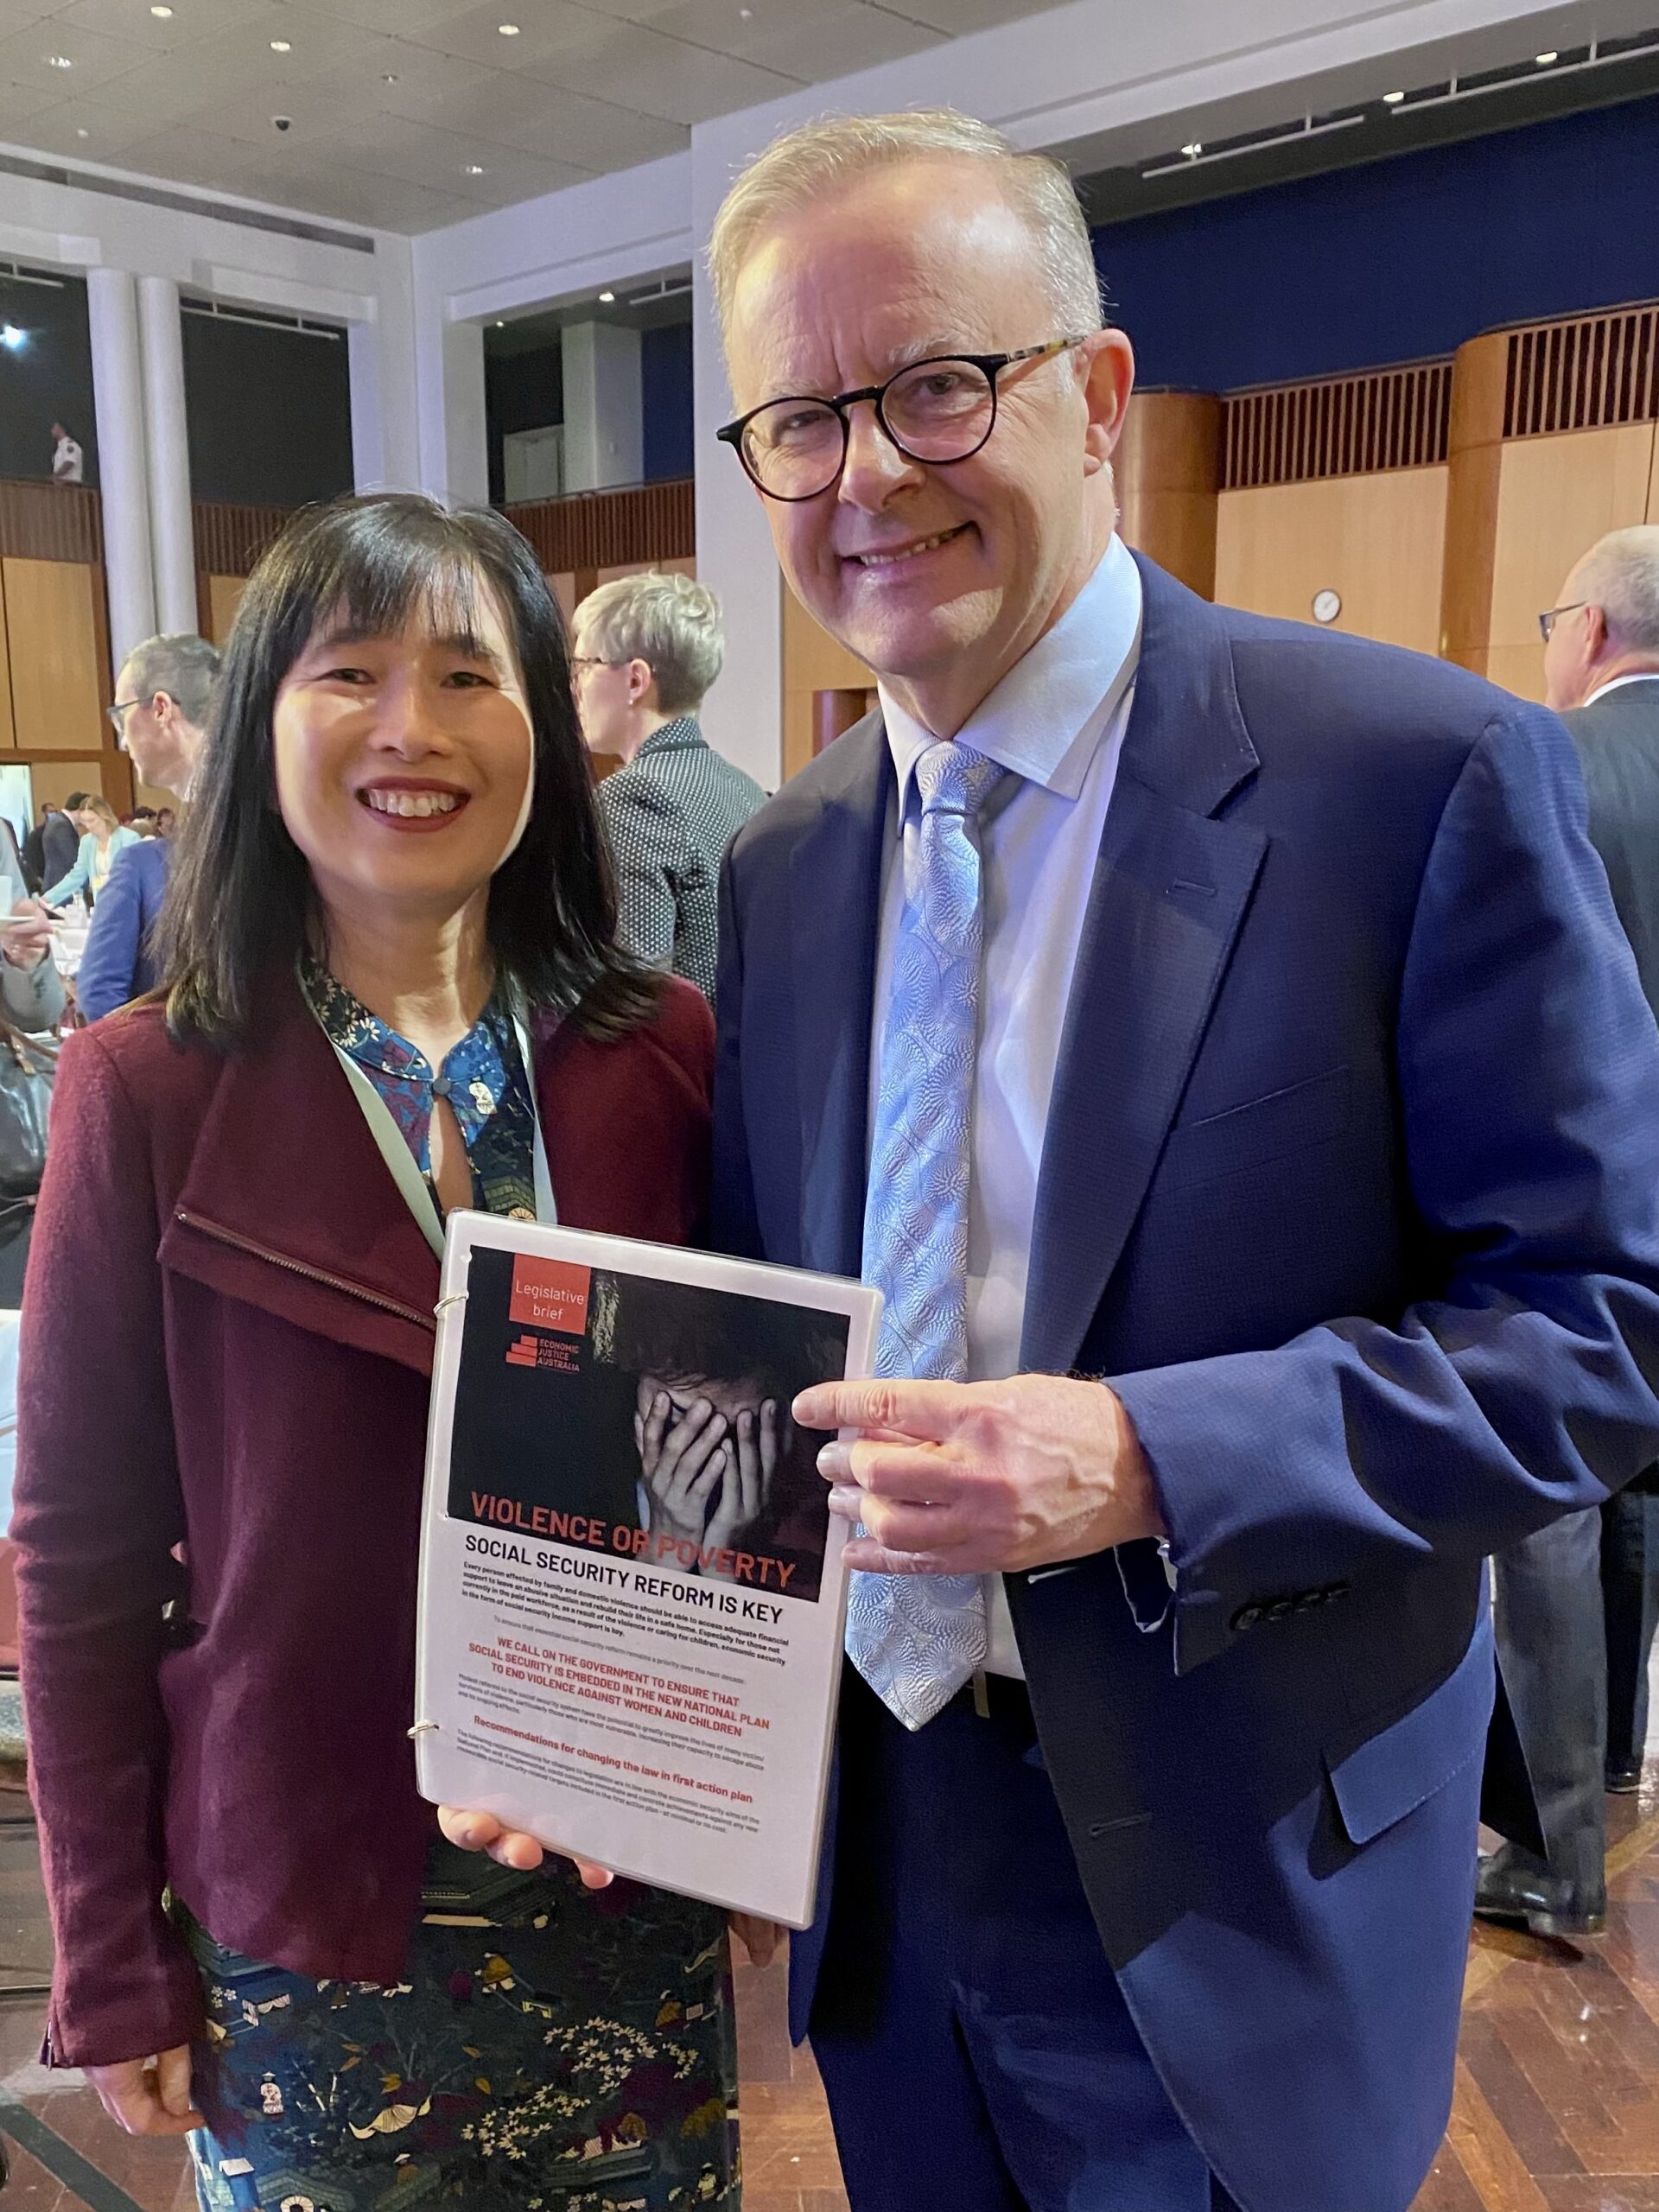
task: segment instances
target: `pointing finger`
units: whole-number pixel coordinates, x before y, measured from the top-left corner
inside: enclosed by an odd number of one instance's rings
[[[804,1427],[830,1431],[850,1427],[864,1431],[880,1429],[923,1440],[943,1441],[953,1434],[967,1406],[969,1387],[955,1382],[893,1378],[880,1378],[826,1383],[808,1389],[795,1399],[792,1409],[795,1420]]]

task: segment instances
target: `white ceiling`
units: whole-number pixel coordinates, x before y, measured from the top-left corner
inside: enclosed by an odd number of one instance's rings
[[[1052,0],[171,0],[171,17],[157,18],[149,0],[0,0],[0,141],[264,200],[360,225],[415,232],[684,148],[691,124],[1035,12]]]

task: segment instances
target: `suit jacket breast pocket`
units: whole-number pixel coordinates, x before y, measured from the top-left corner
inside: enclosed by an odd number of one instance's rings
[[[1353,1070],[1344,1065],[1175,1128],[1167,1141],[1157,1173],[1162,1190],[1196,1185],[1267,1166],[1342,1135],[1350,1125]]]

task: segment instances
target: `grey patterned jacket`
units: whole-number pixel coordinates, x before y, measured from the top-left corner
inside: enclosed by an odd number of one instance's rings
[[[613,855],[619,896],[619,935],[625,950],[654,966],[671,968],[713,998],[718,945],[717,892],[721,865],[733,837],[767,798],[760,785],[709,747],[695,717],[683,716],[665,724],[648,739],[632,760],[599,786],[599,804]]]

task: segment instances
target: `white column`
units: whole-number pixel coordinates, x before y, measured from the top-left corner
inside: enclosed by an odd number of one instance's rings
[[[195,632],[199,624],[181,327],[178,286],[170,277],[144,275],[137,281],[147,436],[149,518],[157,630],[174,634]]]
[[[421,489],[448,504],[484,505],[488,499],[488,464],[482,328],[475,324],[433,320],[424,324],[416,357]]]
[[[124,270],[100,266],[88,270],[87,287],[111,652],[116,673],[131,649],[156,631],[151,544],[149,533],[143,400],[135,280]]]
[[[639,331],[593,321],[564,327],[561,334],[564,419],[564,465],[566,490],[573,493],[638,484],[643,480],[643,416]]]
[[[380,279],[373,321],[353,321],[348,331],[353,472],[356,490],[415,489],[421,484],[414,276],[410,240],[383,233],[377,238],[376,262]]]
[[[694,398],[697,576],[720,598],[724,613],[726,649],[722,672],[707,702],[702,721],[709,742],[770,790],[776,790],[783,779],[782,584],[762,499],[751,486],[734,452],[715,438],[715,432],[733,413],[710,284],[700,256],[694,266]],[[705,220],[711,223],[715,195],[711,192]]]

